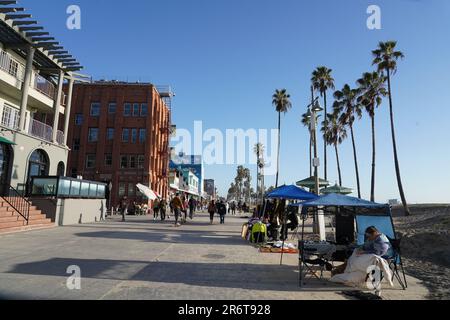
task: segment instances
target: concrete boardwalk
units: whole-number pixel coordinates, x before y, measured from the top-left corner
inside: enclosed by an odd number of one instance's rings
[[[340,292],[343,288],[330,283],[319,286],[298,287],[297,255],[285,255],[283,267],[279,265],[280,254],[263,254],[240,238],[241,227],[245,219],[227,216],[226,225],[210,225],[206,215],[198,215],[193,222],[176,229],[170,222],[156,222],[146,217],[128,217],[128,221],[110,220],[101,223],[65,227],[0,236],[0,297],[8,299],[192,299],[244,300],[269,299],[346,299]],[[383,297],[389,299],[424,299],[428,292],[417,280],[410,278],[410,287],[406,292],[398,288],[383,290]],[[81,290],[69,290],[65,284],[69,276],[65,271],[71,264],[81,267]]]

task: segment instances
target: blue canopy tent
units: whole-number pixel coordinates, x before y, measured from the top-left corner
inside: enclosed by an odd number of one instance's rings
[[[318,196],[312,193],[308,192],[300,187],[294,185],[291,185],[287,186],[283,186],[278,188],[267,194],[266,198],[273,199],[278,199],[297,200],[302,201],[313,200],[318,198]]]
[[[350,221],[353,226],[356,221],[357,241],[358,246],[364,244],[365,238],[365,230],[371,226],[375,226],[378,230],[386,235],[390,240],[396,253],[394,257],[390,257],[391,263],[394,269],[394,274],[404,290],[407,288],[406,278],[400,254],[400,242],[397,238],[391,212],[391,208],[389,205],[376,203],[353,197],[337,194],[330,194],[316,198],[313,200],[298,204],[292,206],[302,206],[302,215],[306,214],[309,208],[315,208],[322,207],[325,215],[335,215],[336,219],[340,215],[346,216],[347,222]],[[302,244],[304,241],[304,225],[306,219],[303,219],[302,234]],[[403,279],[401,279],[397,266],[400,266],[403,273]],[[338,224],[336,224],[336,235],[339,233]]]
[[[295,185],[286,185],[278,188],[266,195],[266,199],[281,199],[299,201],[304,201],[313,200],[318,198],[318,196],[303,189]],[[281,253],[280,265],[282,265],[283,259],[284,245],[286,240],[283,236],[283,241]],[[286,230],[286,211],[285,216],[283,220],[283,230]],[[263,212],[263,216],[265,214],[266,206],[266,201],[265,203]]]

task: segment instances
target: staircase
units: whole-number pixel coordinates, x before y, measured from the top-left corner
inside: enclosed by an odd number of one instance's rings
[[[8,196],[0,197],[0,234],[48,228],[52,228],[56,225],[42,213],[37,207],[32,205],[28,200],[24,198],[15,190],[11,186],[9,188]]]

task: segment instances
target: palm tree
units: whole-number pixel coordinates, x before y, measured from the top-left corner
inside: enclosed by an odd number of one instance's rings
[[[314,175],[313,174],[312,170],[312,153],[313,143],[311,131],[311,116],[307,113],[306,113],[302,115],[301,123],[306,127],[308,128],[309,136],[309,158],[310,176]]]
[[[263,170],[263,162],[264,164],[263,156],[265,149],[264,145],[261,143],[257,143],[254,147],[254,151],[257,157],[257,186],[256,190],[257,194],[263,187],[263,176],[262,172]]]
[[[276,185],[276,189],[278,186],[279,177],[280,157],[281,132],[281,113],[287,113],[292,106],[290,99],[290,95],[288,94],[286,88],[281,90],[276,90],[276,91],[272,98],[273,98],[272,103],[275,107],[278,114],[278,141],[277,164]]]
[[[340,123],[344,126],[348,126],[350,129],[352,141],[354,159],[358,193],[358,197],[361,198],[361,194],[359,172],[357,157],[356,144],[355,142],[353,126],[356,116],[360,119],[362,115],[361,105],[357,102],[358,92],[359,91],[355,89],[351,89],[349,85],[346,83],[341,91],[337,91],[333,94],[335,99],[334,108],[335,112],[341,115],[339,119]]]
[[[392,137],[394,158],[397,181],[400,195],[406,215],[410,215],[410,213],[404,192],[401,178],[399,161],[398,158],[397,147],[395,133],[394,119],[391,83],[391,75],[395,74],[397,70],[397,61],[404,58],[404,54],[396,49],[397,41],[388,41],[386,42],[380,42],[377,49],[372,51],[374,57],[373,64],[377,66],[379,72],[386,72],[386,78],[388,86],[388,94],[390,111],[391,131]]]
[[[339,115],[336,111],[332,113],[327,115],[327,121],[323,121],[321,130],[323,134],[325,140],[328,145],[333,145],[335,150],[337,165],[339,180],[339,184],[342,188],[343,185],[342,182],[342,178],[339,158],[338,145],[342,144],[343,141],[347,138],[347,134],[345,126],[340,123],[339,119]]]
[[[365,108],[371,119],[372,139],[372,161],[371,184],[371,201],[375,202],[375,178],[376,156],[376,146],[375,123],[375,109],[381,105],[383,97],[385,97],[387,93],[385,86],[385,79],[379,72],[374,72],[370,73],[364,73],[361,79],[356,82],[359,86],[360,95],[358,98],[358,102]]]
[[[237,174],[235,180],[235,184],[237,189],[238,199],[240,201],[242,200],[243,182],[245,178],[245,170],[243,166],[238,166],[237,170]]]
[[[333,70],[321,65],[319,68],[318,66],[314,72],[313,70],[311,81],[314,89],[320,92],[320,94],[324,99],[324,118],[327,122],[327,113],[328,115],[327,106],[327,90],[332,89],[330,90],[335,90],[334,80],[331,74]],[[324,177],[327,181],[327,144],[324,140]]]

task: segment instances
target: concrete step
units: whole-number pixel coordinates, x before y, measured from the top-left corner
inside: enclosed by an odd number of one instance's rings
[[[8,228],[0,229],[0,235],[10,234],[14,233],[30,231],[46,229],[50,229],[55,227],[55,225],[53,224],[44,224],[42,225],[34,225],[22,226],[12,227]]]

